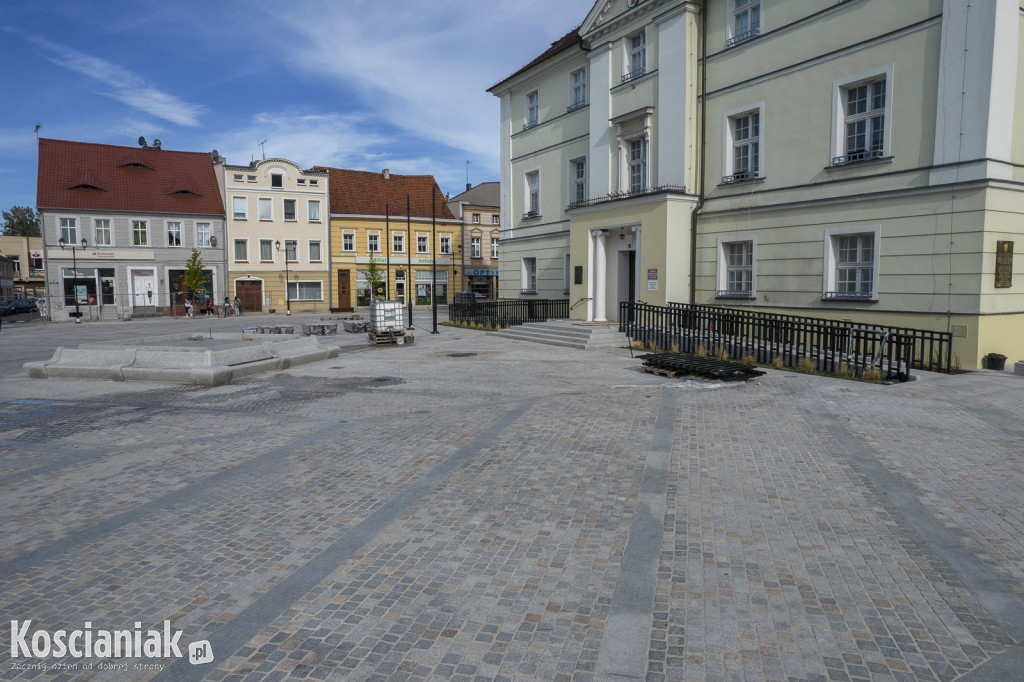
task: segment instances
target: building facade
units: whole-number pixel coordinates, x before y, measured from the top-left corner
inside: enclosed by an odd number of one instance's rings
[[[223,187],[230,243],[228,247],[228,296],[239,298],[244,312],[326,311],[331,297],[329,256],[328,175],[323,171],[304,170],[292,161],[273,158],[254,162],[245,166],[227,165],[221,158],[219,177]]]
[[[580,27],[555,42],[545,54],[489,90],[501,100],[502,297],[570,298],[575,316],[593,321],[616,320],[619,300],[661,303],[686,297],[689,284],[690,222],[696,198],[696,87],[699,3],[659,0],[597,2]]]
[[[12,288],[12,298],[43,298],[46,294],[46,281],[41,237],[9,236],[0,236],[0,253],[10,259],[13,265]]]
[[[37,205],[42,229],[48,311],[52,320],[67,320],[78,315],[86,319],[122,319],[151,314],[175,314],[182,309],[186,292],[182,285],[186,263],[194,248],[199,251],[208,283],[193,297],[223,301],[225,268],[225,211],[211,156],[207,153],[163,150],[156,141],[151,148],[140,138],[139,148],[45,139],[39,139]]]
[[[458,268],[455,255],[462,246],[461,225],[445,204],[445,198],[432,176],[392,175],[386,168],[382,173],[316,167],[330,174],[331,283],[335,294],[330,310],[345,311],[369,305],[372,300],[382,299],[408,303],[411,298],[415,306],[447,305]],[[371,262],[381,273],[382,283],[378,291],[371,291]]]
[[[704,303],[799,315],[953,332],[956,361],[975,368],[989,352],[1024,357],[1024,282],[1014,247],[1024,232],[1024,44],[1021,0],[972,3],[967,0],[810,0],[798,3],[763,0],[600,0],[578,28],[532,63],[490,90],[502,100],[503,296],[557,295],[560,276],[568,280],[574,316],[591,320],[614,319],[619,300]]]
[[[499,290],[499,245],[501,226],[500,197],[500,182],[486,182],[473,187],[467,185],[467,191],[448,199],[448,206],[455,218],[462,223],[462,247],[456,253],[459,266],[459,281],[453,284],[460,291],[469,291],[488,299],[497,298]]]

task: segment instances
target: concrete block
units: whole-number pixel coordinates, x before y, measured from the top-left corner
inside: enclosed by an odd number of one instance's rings
[[[1024,376],[1024,361],[1017,361],[1014,366],[1014,374],[1018,376]]]

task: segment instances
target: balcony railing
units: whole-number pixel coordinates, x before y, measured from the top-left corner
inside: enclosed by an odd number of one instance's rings
[[[759,36],[760,34],[760,27],[755,27],[743,32],[735,35],[727,40],[726,48],[729,48],[748,41]]]
[[[830,291],[823,293],[822,300],[842,300],[865,301],[873,300],[873,295],[871,290],[866,291]]]
[[[743,171],[724,176],[722,179],[722,184],[730,184],[743,181],[755,179],[757,176],[756,172],[750,171]]]
[[[883,158],[884,151],[878,148],[873,150],[864,150],[848,153],[842,156],[833,157],[832,162],[832,166],[838,166],[851,164],[870,160]]]
[[[540,213],[536,211],[528,211],[522,214],[522,220],[526,220],[535,219],[540,217]]]
[[[716,290],[716,298],[747,299],[753,299],[753,292],[750,290]]]
[[[640,77],[646,74],[646,67],[638,67],[623,75],[621,79],[621,83],[625,83],[629,81]]]
[[[580,101],[569,105],[566,110],[567,113],[573,112],[586,106],[587,102],[585,101]]]
[[[604,196],[591,198],[584,200],[571,202],[567,206],[567,210],[617,201],[623,200],[636,197],[660,193],[686,193],[686,186],[676,185],[662,185],[660,186],[647,188],[635,191],[629,191],[615,192]]]

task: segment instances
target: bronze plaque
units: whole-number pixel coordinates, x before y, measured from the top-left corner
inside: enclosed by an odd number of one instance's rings
[[[995,272],[995,288],[1009,288],[1012,284],[1013,254],[1013,248],[1014,242],[1010,241],[997,241]]]

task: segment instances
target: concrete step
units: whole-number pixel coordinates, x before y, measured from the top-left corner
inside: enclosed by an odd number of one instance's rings
[[[527,323],[491,333],[501,337],[580,349],[616,348],[628,346],[629,341],[625,334],[619,333],[616,325],[591,325],[559,321],[549,322],[540,323]]]

